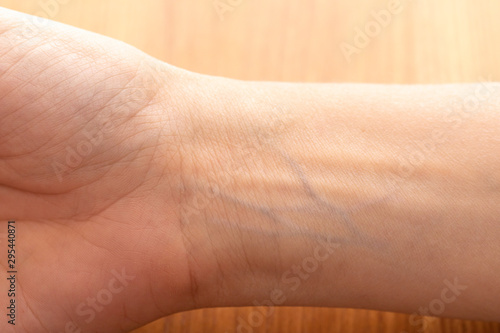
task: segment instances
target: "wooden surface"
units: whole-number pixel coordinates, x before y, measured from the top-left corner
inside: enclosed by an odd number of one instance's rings
[[[387,8],[389,0],[220,0],[235,5],[221,17],[215,9],[213,0],[0,0],[0,5],[32,14],[43,12],[43,3],[63,1],[59,8],[51,7],[46,17],[123,40],[171,64],[202,73],[252,80],[399,83],[434,83],[500,80],[500,67],[498,61],[500,54],[500,19],[500,0],[467,1],[463,0],[400,0],[402,6],[399,13],[392,16],[379,31],[370,24],[373,19],[371,12]],[[244,332],[409,332],[500,332],[500,324],[441,319],[427,319],[425,327],[412,325],[408,315],[348,309],[280,308],[263,324]],[[151,324],[135,333],[184,332],[237,332],[237,317],[246,318],[257,308],[201,310],[174,315]],[[340,48],[343,42],[356,46],[354,42],[356,28],[363,28],[372,27],[370,40],[359,47],[348,63]]]

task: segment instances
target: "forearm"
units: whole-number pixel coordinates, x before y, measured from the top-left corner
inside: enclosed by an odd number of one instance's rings
[[[500,136],[499,87],[495,85],[422,86],[418,87],[356,85],[318,85],[251,83],[197,77],[189,86],[201,94],[191,108],[190,121],[183,143],[183,195],[181,223],[192,262],[191,267],[199,306],[246,305],[267,300],[276,305],[301,305],[359,307],[408,312],[413,312],[444,296],[444,312],[431,314],[500,320],[498,292],[500,222]],[[475,96],[479,103],[477,108],[461,103]],[[456,282],[468,289],[450,290],[448,285]]]

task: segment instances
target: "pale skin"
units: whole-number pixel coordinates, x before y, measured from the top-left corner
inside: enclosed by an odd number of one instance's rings
[[[7,220],[17,220],[17,312],[16,327],[0,321],[1,332],[125,332],[172,313],[201,307],[267,304],[365,308],[412,313],[431,307],[440,316],[500,321],[500,260],[500,86],[493,83],[435,86],[404,86],[244,82],[195,74],[164,64],[123,43],[53,22],[26,36],[24,15],[0,9],[0,189],[1,251],[7,251]],[[1,308],[8,307],[7,261],[2,253],[0,278]]]

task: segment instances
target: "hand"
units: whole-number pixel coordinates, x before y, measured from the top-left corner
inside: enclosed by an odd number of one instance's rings
[[[291,84],[244,82],[187,73],[159,62],[122,43],[55,23],[27,24],[23,15],[0,9],[0,196],[1,246],[7,251],[7,220],[17,220],[16,260],[16,327],[0,322],[1,332],[119,332],[129,330],[166,314],[198,307],[262,304],[356,307],[405,312],[413,312],[445,292],[449,302],[451,290],[457,298],[437,315],[498,320],[497,278],[500,230],[498,226],[498,96],[492,93],[480,104],[483,111],[452,128],[447,105],[454,105],[458,96],[469,96],[478,89],[475,85],[403,86],[336,84]],[[407,174],[399,176],[403,159],[426,146],[422,161]],[[8,290],[7,267],[1,268],[0,290]],[[486,85],[487,90],[495,91],[496,86]]]
[[[16,326],[8,325],[5,319],[0,322],[0,332],[81,332],[119,332],[137,327],[161,316],[191,307],[191,290],[185,250],[179,227],[180,145],[177,133],[180,116],[172,106],[179,96],[180,74],[173,69],[120,42],[59,24],[40,20],[0,8],[0,218],[2,222],[2,252],[7,250],[7,219],[16,219]],[[3,294],[8,288],[6,267],[2,265],[0,288]],[[2,300],[3,314],[8,304]]]

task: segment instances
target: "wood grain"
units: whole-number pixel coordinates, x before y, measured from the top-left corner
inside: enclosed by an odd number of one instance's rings
[[[392,15],[379,30],[373,24],[374,14],[389,7],[391,0],[221,0],[221,2],[237,4],[221,17],[215,9],[213,0],[66,0],[64,5],[48,7],[43,5],[55,0],[0,0],[0,5],[32,14],[43,13],[53,19],[123,40],[171,64],[202,73],[252,80],[332,82],[415,83],[437,83],[500,80],[500,68],[497,64],[500,53],[500,22],[497,17],[500,10],[500,2],[496,0],[469,1],[463,0],[401,0],[400,13]],[[413,325],[408,315],[361,310],[312,308],[276,308],[271,316],[265,318],[263,323],[243,332],[357,332],[425,332],[429,333],[448,332],[500,332],[500,324],[444,319],[426,318],[425,325]],[[228,308],[199,310],[173,315],[135,331],[139,333],[238,332],[239,317],[247,320],[249,315],[258,319],[259,308]],[[353,44],[358,29],[370,28],[370,37],[347,62],[340,48],[343,43]]]

